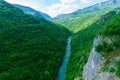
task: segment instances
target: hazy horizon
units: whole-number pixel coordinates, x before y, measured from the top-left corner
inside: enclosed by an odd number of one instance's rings
[[[17,4],[30,7],[36,10],[40,11],[49,15],[52,17],[54,17],[61,14],[67,14],[75,11],[79,9],[81,9],[87,7],[88,7],[97,3],[106,1],[108,0],[99,0],[101,1],[93,0],[50,0],[52,1],[46,0],[23,0],[25,1],[17,0],[4,0],[6,1],[13,4]]]

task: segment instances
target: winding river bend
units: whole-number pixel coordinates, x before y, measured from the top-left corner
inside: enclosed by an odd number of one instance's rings
[[[65,72],[66,72],[66,68],[68,61],[68,60],[70,56],[70,52],[71,44],[70,46],[71,41],[71,37],[72,36],[68,37],[66,50],[63,62],[59,70],[59,71],[58,75],[57,80],[64,80]]]

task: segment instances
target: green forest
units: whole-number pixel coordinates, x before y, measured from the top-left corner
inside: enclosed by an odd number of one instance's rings
[[[87,61],[89,56],[89,52],[90,52],[93,46],[93,42],[95,38],[96,37],[101,34],[105,34],[107,35],[104,36],[110,35],[109,34],[109,33],[107,34],[106,33],[110,31],[111,29],[109,28],[113,28],[112,31],[114,34],[111,35],[120,35],[119,30],[120,32],[119,28],[120,29],[118,26],[119,21],[120,17],[119,18],[119,13],[115,11],[111,11],[104,15],[99,17],[98,20],[86,28],[82,30],[81,30],[78,32],[73,34],[72,37],[72,44],[71,42],[72,49],[71,56],[68,63],[67,67],[67,71],[66,73],[67,75],[65,76],[65,80],[72,80],[76,77],[79,77],[80,79],[81,80],[82,78],[83,68]],[[116,21],[116,25],[117,23],[118,25],[114,26],[113,25]],[[116,56],[119,56],[120,55],[119,53],[118,55],[119,51]],[[108,24],[112,26],[114,27],[109,27]],[[115,42],[117,43],[118,46],[119,44],[119,42]],[[110,56],[108,52],[107,57],[108,55]],[[104,48],[103,48],[101,49],[106,49]],[[113,53],[112,57],[114,55]],[[120,71],[119,69],[118,72]],[[105,26],[106,25],[108,26]]]
[[[118,12],[116,12],[116,15],[109,20],[107,21],[106,22],[103,26],[103,28],[99,31],[99,35],[103,35],[103,38],[107,37],[107,38],[111,40],[111,43],[108,43],[108,40],[107,42],[103,40],[96,48],[97,51],[101,53],[101,54],[106,60],[106,68],[104,69],[103,67],[104,72],[105,71],[115,72],[115,70],[114,68],[111,68],[110,71],[108,67],[107,67],[110,63],[112,58],[113,59],[115,57],[120,56],[120,13]],[[116,76],[120,77],[120,60],[115,62],[115,67],[116,65],[117,70],[115,74]]]
[[[120,15],[118,12],[114,17],[105,23],[106,24],[102,26],[105,26],[100,30],[99,34],[102,35],[104,36],[102,37],[106,37],[106,36],[110,38],[111,40],[112,38],[115,39],[115,38],[118,40],[113,41],[112,44],[109,44],[103,41],[102,45],[97,46],[97,51],[103,51],[107,52],[105,51],[109,52],[113,50],[113,47],[115,47],[117,48],[115,49],[120,48],[120,34],[119,36],[120,32],[120,25],[119,27],[120,23],[119,20],[120,22]]]
[[[59,70],[64,60],[65,53],[69,53],[70,57],[66,57],[68,58],[68,64],[67,61],[65,62],[67,66],[65,70],[64,80],[83,80],[83,73],[84,67],[88,60],[91,51],[94,46],[93,45],[94,40],[99,36],[103,36],[101,42],[95,47],[95,51],[101,54],[100,55],[101,60],[105,58],[105,64],[101,69],[102,72],[110,72],[110,74],[114,74],[114,76],[120,79],[120,8],[120,1],[114,0],[107,1],[100,4],[96,4],[92,6],[78,10],[69,14],[62,15],[62,16],[51,19],[47,19],[43,16],[36,16],[31,14],[35,12],[37,13],[41,13],[31,8],[26,6],[27,7],[21,6],[25,9],[23,10],[18,8],[22,5],[18,5],[18,7],[15,7],[15,4],[11,4],[7,2],[4,0],[0,0],[0,80],[58,80],[58,76]],[[109,67],[112,61],[116,57],[118,57],[119,59],[114,62],[114,67]],[[68,39],[69,36],[71,36],[71,42],[67,52],[67,47],[66,47],[69,40]],[[28,10],[27,14],[24,10]],[[43,13],[44,15],[49,16],[49,15]],[[31,13],[30,8],[32,11]]]
[[[2,1],[0,0],[0,80],[55,80],[58,72],[59,67],[61,64],[65,51],[66,43],[67,39],[70,34],[70,32],[62,26],[56,24],[46,20],[44,18],[34,17],[34,16],[23,13],[20,9],[16,8],[4,1]]]

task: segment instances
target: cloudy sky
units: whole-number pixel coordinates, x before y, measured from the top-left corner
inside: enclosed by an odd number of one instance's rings
[[[6,0],[7,2],[12,3],[19,4],[31,7],[35,9],[48,14],[52,17],[54,17],[60,14],[64,14],[73,12],[79,9],[81,9],[85,7],[87,7],[96,3],[106,1],[108,0]]]

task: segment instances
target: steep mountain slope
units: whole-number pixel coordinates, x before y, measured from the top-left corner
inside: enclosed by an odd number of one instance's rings
[[[120,10],[120,0],[111,0],[104,2],[82,9],[79,10],[70,14],[62,15],[59,16],[54,19],[54,21],[60,24],[61,24],[70,30],[74,32],[74,34],[72,36],[71,55],[68,64],[66,72],[65,80],[81,80],[83,79],[82,74],[83,76],[83,69],[88,59],[88,57],[93,46],[93,42],[95,37],[98,36],[99,32],[101,29],[107,23],[105,22],[113,19],[113,17],[119,12],[114,12]],[[119,67],[119,62],[117,64]],[[109,11],[113,11],[113,12],[109,12]],[[120,72],[119,70],[116,72]],[[112,25],[114,23],[113,21]]]
[[[101,53],[102,57],[104,57],[105,61],[105,63],[104,67],[107,67],[105,71],[104,69],[104,72],[110,72],[115,73],[116,76],[120,77],[120,25],[119,27],[120,23],[120,13],[117,13],[117,15],[115,15],[112,19],[107,22],[106,23],[102,29],[100,31],[99,35],[102,35],[103,38],[102,38],[101,42],[97,45],[96,50],[97,51]],[[112,65],[115,64],[114,66],[111,66],[111,63],[112,63]],[[114,60],[115,62],[114,64],[113,62]]]
[[[53,23],[44,19],[45,18],[38,18],[31,15],[26,14],[19,9],[2,0],[0,0],[0,80],[55,80],[58,72],[58,70],[64,55],[67,38],[69,34],[69,31],[63,27],[59,25]]]
[[[99,18],[99,20],[94,23],[86,28],[72,35],[72,39],[71,48],[72,49],[70,58],[68,64],[66,74],[65,80],[72,80],[76,79],[80,80],[78,79],[82,80],[83,68],[86,63],[88,59],[89,54],[93,46],[93,44],[92,44],[94,40],[94,39],[97,35],[101,29],[101,28],[105,27],[103,25],[107,23],[105,22],[111,20],[109,19],[113,19],[113,17],[119,12],[111,12],[109,13],[108,13],[105,15]]]
[[[13,4],[14,6],[19,8],[20,9],[24,12],[28,14],[31,14],[38,17],[44,17],[46,19],[51,20],[52,18],[48,15],[39,11],[37,11],[29,7],[24,6],[16,4]]]
[[[120,13],[117,13],[116,15],[106,22],[105,23],[103,26],[103,29],[102,27],[98,36],[98,38],[94,39],[93,45],[94,45],[92,50],[91,51],[90,56],[87,63],[84,68],[83,74],[83,78],[86,80],[119,80],[120,78],[120,25],[119,27],[120,23],[119,21],[120,19]],[[90,73],[92,74],[89,74]]]
[[[58,17],[54,19],[54,21],[60,24],[61,24],[70,30],[74,32],[78,32],[80,30],[84,29],[88,26],[89,26],[98,20],[100,16],[105,14],[110,11],[114,9],[119,9],[120,7],[119,8],[120,4],[120,0],[110,0],[108,1],[96,4],[92,6],[82,9],[79,10],[70,14],[65,15],[61,15],[61,17]]]

